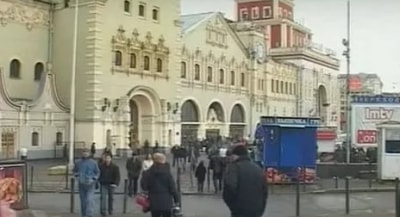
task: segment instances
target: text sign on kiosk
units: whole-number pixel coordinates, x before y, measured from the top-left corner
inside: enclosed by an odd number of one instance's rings
[[[320,122],[321,121],[317,118],[312,118],[292,117],[285,117],[267,116],[263,116],[265,117],[261,117],[261,124],[268,124],[287,125],[296,125],[315,126],[319,126]]]

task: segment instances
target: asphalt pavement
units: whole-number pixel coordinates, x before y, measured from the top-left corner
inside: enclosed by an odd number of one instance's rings
[[[375,216],[384,217],[394,216],[394,197],[393,193],[356,193],[350,195],[350,202],[351,214],[357,217]],[[300,211],[301,216],[314,217],[340,217],[344,216],[345,210],[345,199],[344,195],[334,194],[323,194],[319,195],[313,194],[301,194]],[[224,217],[229,216],[229,212],[219,195],[211,196],[193,196],[182,196],[182,202],[183,210],[185,217]],[[29,193],[29,205],[31,209],[39,210],[43,210],[54,216],[73,216],[69,214],[70,202],[70,196],[67,194],[53,193]],[[268,201],[267,210],[264,217],[290,217],[295,216],[295,196],[282,194],[280,195],[271,195]],[[128,198],[127,215],[138,217],[149,216],[143,214],[131,198]],[[122,210],[123,204],[123,195],[118,195],[115,199],[115,211],[114,216],[123,216]],[[77,194],[75,197],[75,217],[79,212],[79,199]],[[99,213],[99,196],[96,196],[96,206],[95,210]]]
[[[42,160],[38,161],[28,161],[28,190],[36,192],[59,192],[68,190],[70,184],[65,181],[70,179],[70,177],[62,176],[54,176],[48,175],[48,168],[61,165],[66,165],[67,162],[60,160]],[[314,184],[306,185],[301,187],[302,192],[330,191],[343,190],[345,186],[345,182],[343,179],[336,181],[333,179],[320,179]],[[379,183],[372,180],[350,179],[350,189],[366,190],[370,189],[375,190],[385,189],[387,192],[388,188],[394,189],[394,183]],[[196,182],[192,172],[190,171],[189,164],[186,165],[186,170],[182,170],[182,173],[180,177],[181,181],[181,189],[183,193],[196,193]],[[295,193],[295,186],[291,185],[280,185],[276,186],[271,186],[271,192],[275,194],[284,193]],[[122,180],[128,177],[127,176],[125,166],[126,158],[115,158],[114,161],[120,168]],[[212,183],[210,183],[210,188],[208,188],[207,181],[205,185],[206,192],[211,193],[213,190]],[[117,192],[123,192],[123,181],[117,190]],[[176,167],[171,168],[174,176],[176,180]],[[205,154],[200,158],[208,163]],[[172,157],[169,155],[169,161],[172,162]]]

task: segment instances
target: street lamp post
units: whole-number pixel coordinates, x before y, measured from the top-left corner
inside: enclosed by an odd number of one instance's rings
[[[345,56],[346,60],[346,69],[347,73],[346,78],[346,163],[350,163],[350,155],[352,146],[351,143],[351,109],[350,88],[350,0],[347,0],[347,39],[342,39],[342,43],[345,47],[345,51],[343,52],[343,56]]]
[[[77,44],[78,30],[79,8],[79,0],[75,0],[75,10],[73,40],[72,62],[71,80],[70,99],[70,116],[69,137],[70,144],[69,151],[69,164],[70,168],[72,168],[74,164],[74,157],[75,143],[74,145],[75,137],[75,86],[76,80],[77,56]]]

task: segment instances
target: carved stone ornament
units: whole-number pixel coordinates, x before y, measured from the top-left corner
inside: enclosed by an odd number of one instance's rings
[[[160,53],[164,54],[168,54],[169,53],[169,49],[165,46],[165,40],[163,36],[164,35],[161,35],[158,41],[158,43],[156,47],[156,50]]]
[[[146,36],[145,37],[145,41],[142,45],[142,49],[149,50],[154,50],[154,46],[155,47],[152,43],[152,41],[153,35],[152,37],[151,32],[147,32]]]
[[[207,58],[207,60],[211,62],[211,61],[215,61],[215,57],[211,50],[210,50],[206,58]]]
[[[141,41],[140,43],[138,36],[139,38],[139,34],[137,29],[135,28],[132,33],[132,38],[129,39],[129,46],[135,48],[140,48],[141,46]]]
[[[15,22],[16,23],[24,24],[29,31],[36,27],[48,27],[50,18],[48,11],[42,10],[35,8],[30,8],[23,6],[6,2],[2,2],[0,6],[0,22],[2,26],[6,26],[7,24]]]
[[[112,41],[113,43],[117,43],[122,44],[127,43],[127,39],[125,35],[125,30],[122,25],[118,29],[116,36],[114,36],[112,37]]]

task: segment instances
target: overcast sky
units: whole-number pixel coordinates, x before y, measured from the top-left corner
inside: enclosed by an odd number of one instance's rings
[[[400,91],[400,55],[397,54],[400,50],[400,0],[351,0],[351,61],[351,72],[356,73],[361,72],[376,73],[383,79],[385,91]],[[341,60],[341,72],[345,74],[346,70],[345,61],[341,55],[344,49],[341,43],[342,38],[346,37],[346,0],[295,0],[295,8],[294,13],[296,20],[302,23],[312,29],[314,42],[321,43],[325,46],[335,50]],[[188,14],[215,11],[220,11],[225,13],[226,17],[234,19],[235,15],[235,0],[182,0],[182,14]]]

